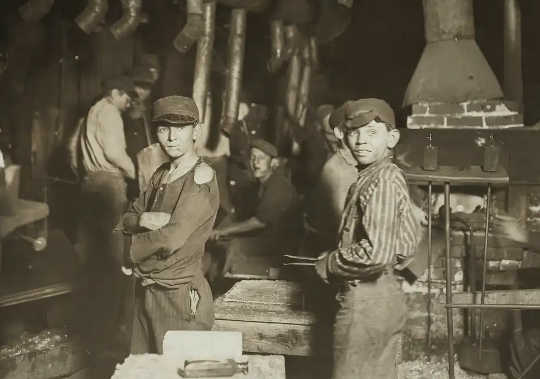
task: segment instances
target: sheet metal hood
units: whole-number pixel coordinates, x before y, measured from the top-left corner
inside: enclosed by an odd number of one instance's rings
[[[473,4],[472,0],[423,0],[426,44],[420,60],[406,91],[403,104],[407,106],[415,103],[430,102],[458,103],[478,99],[494,99],[503,97],[501,86],[475,40],[474,17]]]

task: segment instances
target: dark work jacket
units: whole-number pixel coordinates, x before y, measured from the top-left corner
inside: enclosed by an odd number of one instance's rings
[[[165,163],[154,174],[146,191],[135,200],[123,217],[122,224],[124,232],[130,234],[129,258],[135,265],[135,274],[143,279],[143,285],[155,283],[163,287],[176,288],[182,284],[190,282],[194,276],[201,274],[201,261],[204,251],[205,244],[212,230],[219,205],[219,194],[215,174],[211,168],[204,163],[199,163],[184,175],[170,183],[163,182],[169,169],[169,163]],[[139,227],[139,218],[142,212],[168,212],[171,216],[169,223],[160,229],[153,231]],[[199,165],[205,165],[207,170],[212,170],[213,175],[209,181],[199,184],[195,183],[195,172]]]

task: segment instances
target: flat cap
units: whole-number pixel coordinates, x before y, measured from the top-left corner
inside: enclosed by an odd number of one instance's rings
[[[262,139],[257,138],[259,139],[255,139],[250,142],[250,147],[252,148],[256,148],[262,151],[271,157],[274,158],[278,156],[278,152],[276,147],[271,143]]]
[[[104,90],[111,90],[115,89],[120,90],[132,95],[134,91],[134,85],[133,81],[130,77],[124,76],[113,77],[108,79],[104,81]]]
[[[153,113],[152,122],[164,122],[174,124],[179,124],[183,125],[197,123],[199,120],[199,112],[195,103],[192,98],[174,95],[161,98],[157,100],[153,103]]]
[[[367,98],[352,101],[348,101],[334,111],[330,117],[329,123],[332,128],[353,129],[358,128],[367,124],[373,120],[377,119],[395,128],[395,117],[394,112],[388,103],[383,100],[375,98]]]
[[[151,72],[150,68],[143,66],[136,66],[133,70],[132,74],[132,78],[135,85],[140,84],[142,84],[150,86],[155,82],[154,77]]]

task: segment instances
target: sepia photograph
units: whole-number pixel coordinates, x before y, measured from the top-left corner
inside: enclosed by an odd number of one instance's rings
[[[0,0],[0,379],[520,379],[540,379],[540,31],[540,0]]]

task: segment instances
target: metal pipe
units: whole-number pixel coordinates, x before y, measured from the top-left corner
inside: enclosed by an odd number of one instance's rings
[[[216,1],[209,1],[203,5],[204,21],[204,33],[198,42],[195,63],[193,87],[193,98],[199,110],[200,119],[204,120],[205,116],[207,96],[210,79],[210,75],[212,60],[212,55],[214,42],[215,26],[215,19]]]
[[[27,22],[36,22],[42,19],[46,15],[48,14],[54,4],[55,0],[29,0],[18,8],[19,13],[22,19]]]
[[[432,309],[431,290],[431,283],[432,273],[431,269],[432,263],[432,200],[432,183],[431,180],[428,184],[428,230],[427,259],[428,270],[427,275],[427,296],[428,294],[427,303],[427,330],[426,341],[428,352],[428,356],[431,356],[431,329],[432,317],[431,313]]]
[[[88,0],[87,6],[85,8],[75,19],[76,24],[87,34],[97,31],[104,22],[108,9],[108,0]]]
[[[309,44],[305,44],[302,53],[302,63],[303,61],[301,79],[298,91],[297,101],[295,115],[296,115],[295,119],[302,128],[305,125],[307,110],[309,99],[309,94],[311,85],[312,69],[310,52],[310,48]]]
[[[486,207],[486,211],[485,215],[486,219],[485,224],[485,236],[484,240],[483,261],[482,289],[481,294],[481,304],[485,304],[485,294],[487,270],[487,253],[488,249],[489,229],[490,208],[491,204],[491,185],[492,184],[488,183],[487,188]],[[479,329],[479,355],[481,359],[483,347],[484,329],[484,323],[483,314],[484,313],[480,312]]]
[[[226,81],[226,88],[224,108],[224,115],[222,118],[221,128],[224,133],[230,134],[237,120],[240,95],[242,83],[242,76],[244,56],[246,32],[246,9],[233,9],[231,13],[231,26],[228,44],[229,48],[228,65],[228,73]]]
[[[301,78],[301,72],[302,68],[300,55],[297,51],[290,59],[288,68],[287,77],[286,100],[286,109],[288,118],[292,120],[296,120],[296,109],[298,101],[298,97],[299,89]]]
[[[455,303],[453,304],[445,304],[445,308],[469,309],[477,309],[484,310],[488,309],[505,310],[540,310],[540,304],[461,304]]]
[[[203,19],[203,0],[187,0],[187,20],[184,27],[176,37],[173,43],[176,50],[177,50],[181,53],[187,52],[191,47],[205,32],[205,25]]]
[[[319,59],[319,51],[318,42],[317,38],[313,36],[309,38],[310,53],[310,57],[312,68],[316,71],[320,64]]]
[[[138,26],[145,19],[141,11],[142,7],[142,0],[121,0],[122,10],[123,8],[123,14],[121,18],[110,27],[110,29],[114,37],[119,40],[128,36],[134,32]]]
[[[523,85],[522,62],[522,47],[521,10],[519,0],[504,0],[504,77],[503,82],[505,98],[512,100],[522,106],[523,102]]]
[[[450,248],[450,183],[446,182],[444,185],[444,190],[445,202],[444,206],[445,210],[445,240],[446,270],[446,304],[452,304],[452,272]],[[448,355],[448,370],[450,379],[455,379],[454,370],[454,357],[453,334],[453,319],[452,308],[447,308],[447,321]]]
[[[282,20],[278,19],[275,19],[270,22],[271,46],[271,55],[267,67],[270,72],[274,72],[278,71],[281,67],[284,61],[284,48],[285,44],[284,29]]]

